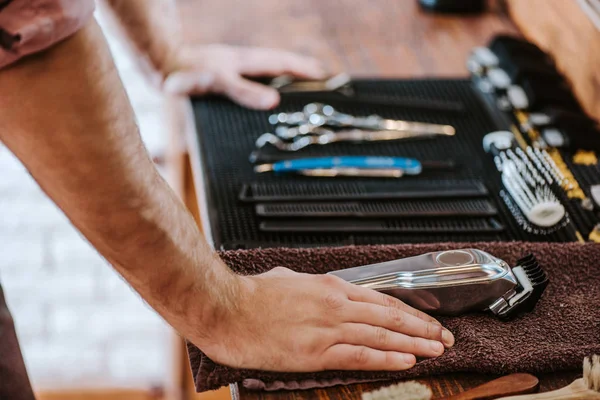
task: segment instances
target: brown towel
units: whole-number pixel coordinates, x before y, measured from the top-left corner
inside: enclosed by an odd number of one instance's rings
[[[221,252],[222,259],[235,271],[242,274],[258,274],[277,266],[282,266],[302,272],[320,273],[416,255],[432,251],[461,248],[479,248],[514,265],[516,260],[532,252],[550,277],[550,284],[534,311],[510,322],[502,322],[490,315],[481,313],[449,318],[440,318],[441,322],[456,335],[456,345],[439,358],[422,361],[410,370],[403,372],[328,371],[316,373],[277,373],[260,371],[231,369],[214,363],[192,344],[188,345],[190,361],[198,391],[212,390],[230,383],[241,382],[248,388],[264,390],[289,389],[304,389],[367,381],[415,377],[456,372],[474,372],[496,374],[518,372],[541,373],[555,371],[580,369],[583,356],[600,352],[600,245],[594,244],[514,243],[441,244],[355,247],[311,249],[273,249]]]

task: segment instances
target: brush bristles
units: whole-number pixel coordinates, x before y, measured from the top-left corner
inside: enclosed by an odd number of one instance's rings
[[[397,384],[386,387],[370,392],[362,394],[362,400],[430,400],[432,397],[432,393],[429,387],[420,383],[413,381],[406,382]]]
[[[588,389],[598,392],[600,392],[600,355],[593,355],[591,359],[585,356],[583,367],[583,376],[584,382]]]

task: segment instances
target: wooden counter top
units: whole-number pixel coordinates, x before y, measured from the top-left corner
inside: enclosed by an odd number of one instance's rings
[[[416,0],[299,0],[178,0],[183,20],[183,32],[188,43],[221,43],[273,47],[299,52],[319,58],[333,71],[344,71],[356,76],[408,77],[439,76],[465,76],[467,72],[465,65],[468,53],[474,46],[486,44],[490,37],[501,32],[518,32],[511,21],[504,14],[492,13],[477,17],[450,17],[433,15],[421,11]],[[494,5],[494,12],[500,8]]]
[[[259,0],[178,0],[182,18],[185,37],[190,44],[220,43],[283,48],[320,58],[332,72],[344,71],[356,77],[395,77],[399,78],[433,76],[440,77],[467,77],[465,64],[469,51],[475,46],[486,44],[497,33],[518,33],[516,28],[494,1],[492,11],[481,16],[461,17],[439,16],[425,13],[420,10],[416,0]],[[362,393],[391,383],[357,385],[310,391],[267,393],[251,393],[236,384],[231,387],[232,398],[240,399],[360,399]],[[431,386],[436,396],[454,394],[484,382],[491,377],[462,374],[421,380]],[[193,168],[186,164],[178,185],[189,208],[198,216],[199,204],[193,188]],[[544,389],[562,387],[572,381],[573,373],[544,380]],[[180,135],[188,121],[182,121],[186,113],[176,109],[173,113],[173,131]],[[198,149],[188,149],[193,165]],[[204,398],[223,398],[213,395]],[[201,193],[202,188],[196,188],[196,193]]]

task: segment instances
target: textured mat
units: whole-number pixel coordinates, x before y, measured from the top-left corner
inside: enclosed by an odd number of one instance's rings
[[[550,235],[536,235],[525,233],[517,224],[500,196],[501,182],[492,158],[482,150],[482,138],[488,132],[508,128],[489,114],[483,102],[467,80],[359,80],[354,84],[359,95],[382,96],[389,99],[415,99],[410,107],[364,104],[359,105],[329,99],[328,102],[341,111],[358,115],[377,114],[387,118],[405,119],[454,125],[457,131],[456,137],[428,140],[359,144],[337,143],[324,146],[311,146],[292,155],[307,157],[344,155],[397,156],[413,157],[425,161],[436,161],[454,159],[460,166],[454,171],[426,170],[422,176],[390,180],[381,179],[315,178],[254,173],[249,157],[254,148],[254,142],[261,134],[274,130],[267,120],[271,113],[248,110],[223,99],[195,99],[193,105],[207,185],[206,191],[211,219],[211,228],[217,249],[245,249],[263,247],[309,247],[409,243],[424,243],[521,240],[526,241],[563,242],[577,240],[572,232],[564,229]],[[261,227],[262,217],[255,215],[255,203],[240,200],[240,195],[248,196],[280,194],[291,195],[318,193],[319,189],[331,197],[354,191],[370,192],[369,186],[375,186],[390,193],[407,193],[419,186],[454,187],[460,182],[483,182],[488,194],[479,198],[489,200],[498,211],[498,220],[506,228],[501,232],[492,231],[483,233],[455,232],[451,233],[345,232],[326,233],[312,232],[265,232]],[[585,238],[593,226],[593,215],[584,211],[573,202],[567,201],[569,212]],[[301,110],[306,103],[324,100],[318,97],[285,95],[279,108],[272,112],[289,112]],[[416,107],[417,103],[427,103],[428,99],[435,102],[454,102],[462,107],[462,112],[452,109],[445,111]],[[597,171],[576,167],[578,173],[588,182],[600,179]]]

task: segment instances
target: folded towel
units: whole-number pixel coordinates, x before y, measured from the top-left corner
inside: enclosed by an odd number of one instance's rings
[[[600,244],[560,244],[511,242],[509,243],[443,244],[345,247],[341,248],[244,250],[223,252],[219,255],[235,272],[242,274],[258,274],[278,266],[308,273],[325,273],[332,270],[353,267],[417,255],[433,251],[462,248],[478,248],[506,261],[512,266],[520,258],[530,253],[534,254],[551,280],[541,300],[532,312],[510,322],[503,322],[488,314],[476,313],[458,317],[439,318],[440,322],[455,334],[456,345],[437,358],[421,361],[412,369],[402,372],[329,371],[314,373],[281,373],[234,369],[216,364],[192,344],[188,342],[188,352],[197,390],[205,391],[241,381],[245,387],[258,390],[305,389],[368,381],[409,378],[456,372],[474,372],[490,374],[503,374],[515,372],[527,372],[537,374],[556,371],[579,369],[584,356],[600,351]]]

